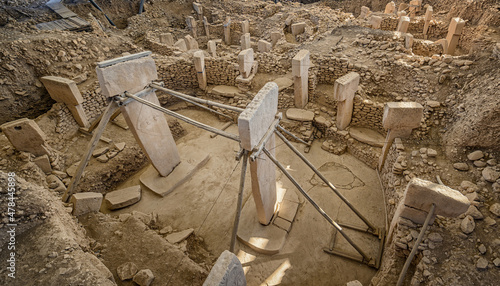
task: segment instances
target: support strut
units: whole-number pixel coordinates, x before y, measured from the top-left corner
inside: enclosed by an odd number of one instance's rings
[[[244,150],[243,153],[243,160],[240,178],[239,192],[238,196],[237,207],[234,222],[232,234],[231,238],[230,251],[234,253],[234,248],[235,248],[237,232],[238,230],[241,213],[244,188],[244,187],[246,172],[248,157],[248,151]]]
[[[360,247],[353,242],[350,238],[343,230],[341,226],[334,221],[324,212],[322,208],[317,205],[315,201],[311,198],[299,184],[291,175],[281,164],[277,159],[273,157],[265,147],[263,151],[267,156],[282,172],[295,186],[299,191],[328,222],[346,239],[349,244],[351,244],[362,257],[364,262],[368,264],[373,263],[373,259],[366,254]]]

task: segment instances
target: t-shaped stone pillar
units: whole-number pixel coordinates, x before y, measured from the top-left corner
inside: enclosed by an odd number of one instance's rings
[[[194,50],[199,49],[198,42],[192,36],[188,35],[187,35],[184,37],[187,48],[189,50],[196,49]]]
[[[164,33],[160,35],[160,43],[161,43],[165,44],[169,46],[173,46],[175,42],[174,39],[173,35],[170,33]]]
[[[188,27],[192,33],[192,36],[195,38],[197,38],[197,25],[196,21],[193,16],[189,16],[186,18],[186,22]]]
[[[66,79],[61,77],[51,76],[45,76],[40,79],[46,88],[52,98],[56,101],[65,103],[66,105],[73,115],[74,118],[79,125],[83,127],[88,127],[89,123],[86,115],[82,106],[83,98],[76,84],[73,80]]]
[[[426,10],[425,16],[424,20],[425,19],[423,31],[424,36],[426,36],[428,31],[428,29],[430,25],[430,21],[432,20],[433,8],[432,6],[428,6]]]
[[[269,52],[271,51],[272,45],[272,44],[264,40],[259,40],[258,43],[258,51],[262,53]]]
[[[398,22],[397,32],[406,33],[410,22],[410,18],[406,16],[401,16],[400,19],[399,24]]]
[[[202,22],[203,20],[203,23],[205,31],[205,34],[208,38],[210,34],[209,31],[209,24],[206,16],[204,16]]]
[[[393,14],[395,13],[395,9],[396,5],[395,5],[394,1],[389,2],[385,7],[385,9],[384,13],[387,14]]]
[[[196,2],[193,2],[193,8],[197,14],[200,20],[202,19],[203,15],[203,8],[201,4]]]
[[[334,84],[334,98],[337,102],[337,112],[336,125],[339,130],[344,130],[350,123],[352,118],[353,106],[353,102],[355,94],[358,88],[360,77],[358,73],[354,72],[350,72],[336,80]]]
[[[216,55],[216,42],[213,40],[209,40],[207,43],[207,48],[208,52],[212,57],[216,57],[217,53]]]
[[[180,162],[180,157],[174,140],[171,133],[165,117],[161,112],[135,101],[132,101],[126,105],[120,107],[122,113],[135,138],[150,161],[161,176],[167,176]],[[158,79],[156,65],[149,52],[145,52],[98,63],[96,70],[100,86],[102,90],[102,94],[108,97],[112,97],[127,91],[133,94],[143,90],[145,86]],[[160,105],[159,101],[154,91],[148,91],[142,98],[155,104]]]
[[[278,85],[273,82],[269,82],[256,94],[254,98],[247,107],[240,115],[238,119],[238,128],[241,141],[241,147],[250,152],[257,147],[273,123],[277,112],[278,102]],[[250,167],[252,186],[252,192],[256,206],[259,222],[264,225],[269,224],[275,211],[277,201],[276,186],[276,172],[274,164],[270,159],[265,156],[261,156],[256,161],[250,161]],[[275,152],[275,136],[273,133],[265,145],[266,148],[273,156]]]
[[[447,49],[446,53],[452,55],[454,54],[456,47],[458,44],[459,39],[463,29],[465,25],[465,21],[460,18],[456,17],[458,18],[452,18],[452,19],[449,26],[448,33],[446,39],[448,46],[447,44]]]
[[[240,39],[241,45],[241,50],[243,50],[251,48],[251,44],[250,33],[244,33],[241,37],[241,41]]]
[[[241,22],[242,28],[242,32],[243,34],[248,33],[250,32],[249,27],[249,21],[247,20],[245,20]]]
[[[231,44],[230,29],[231,21],[230,17],[227,17],[226,20],[223,25],[224,35],[224,42],[227,44],[225,45],[229,45]]]
[[[253,64],[254,64],[254,54],[253,49],[249,48],[240,52],[238,55],[238,59],[239,69],[240,73],[243,78],[247,78],[250,76]]]
[[[416,12],[420,10],[420,1],[418,0],[413,0],[409,2],[409,16],[412,20],[415,17],[416,13]]]
[[[48,155],[49,153],[45,140],[46,140],[46,135],[39,127],[35,121],[26,118],[22,118],[17,120],[5,123],[0,126],[0,128],[7,138],[11,143],[17,151],[22,151],[31,153],[37,156]]]
[[[373,29],[380,29],[381,24],[382,20],[382,18],[383,17],[379,16],[372,15],[370,19],[370,23]]]
[[[205,90],[207,86],[207,82],[205,68],[204,54],[203,51],[198,51],[193,54],[194,63],[197,74],[197,77],[200,89]]]
[[[371,13],[370,9],[368,7],[364,6],[361,7],[361,12],[359,16],[360,19],[366,19]]]
[[[295,106],[298,108],[304,108],[308,102],[308,70],[310,66],[310,52],[307,50],[300,50],[292,60],[292,74],[294,78],[294,94]]]
[[[378,170],[381,171],[383,167],[389,150],[395,138],[400,137],[408,137],[413,129],[419,127],[423,116],[423,106],[416,102],[389,102],[385,104],[382,123],[384,128],[389,130],[388,131],[385,142],[379,162]]]

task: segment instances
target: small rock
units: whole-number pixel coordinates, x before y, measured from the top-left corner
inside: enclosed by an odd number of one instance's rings
[[[473,217],[474,219],[479,220],[484,218],[484,216],[475,206],[471,205],[465,214],[465,215],[469,215]]]
[[[123,208],[134,204],[140,201],[141,197],[141,185],[134,186],[110,192],[105,195],[105,202],[108,208],[112,210]]]
[[[167,235],[166,240],[173,244],[175,243],[178,243],[185,239],[194,232],[194,229],[190,228],[180,232],[174,233]]]
[[[472,161],[475,161],[480,159],[483,158],[484,155],[482,151],[478,150],[477,151],[471,152],[471,153],[467,155],[467,158]]]
[[[119,152],[124,150],[124,149],[126,145],[126,143],[125,142],[121,142],[119,143],[115,143],[114,145],[115,147]]]
[[[453,167],[456,169],[460,171],[467,171],[469,170],[469,166],[465,163],[455,163],[454,162]]]
[[[473,162],[475,163],[473,163],[475,167],[482,168],[486,166],[487,165],[486,162],[479,160],[475,161]]]
[[[500,217],[500,203],[496,203],[492,205],[491,205],[489,209],[490,212],[494,214],[498,217]]]
[[[155,277],[150,269],[144,269],[137,272],[137,274],[133,277],[133,281],[139,285],[142,286],[148,286],[151,284]]]
[[[500,267],[500,257],[499,259],[498,257],[494,259],[493,262],[496,267]]]
[[[488,265],[488,261],[484,258],[479,258],[476,264],[476,267],[481,270],[487,269]]]
[[[363,285],[360,281],[356,280],[348,282],[347,282],[346,286],[363,286]]]
[[[487,181],[492,183],[496,182],[496,180],[500,178],[500,172],[495,171],[492,167],[487,167],[483,169],[482,174],[483,178]]]
[[[486,161],[488,165],[493,166],[495,166],[497,164],[497,160],[495,159],[491,159]]]
[[[104,148],[97,149],[92,153],[93,157],[98,157],[108,152],[109,151],[109,147],[102,147]]]
[[[428,237],[429,240],[435,242],[442,242],[443,240],[442,236],[438,233],[433,232],[429,234]]]
[[[492,218],[488,216],[484,219],[484,221],[486,225],[491,227],[492,226],[496,225],[496,221]]]
[[[462,221],[460,226],[463,233],[468,234],[472,233],[474,231],[475,227],[475,223],[473,218],[471,217],[473,216],[467,215]]]
[[[172,226],[168,226],[163,228],[158,232],[162,235],[167,234],[172,232],[173,230]]]
[[[110,159],[104,154],[96,158],[96,160],[102,163],[105,163]]]
[[[427,155],[430,157],[436,157],[437,155],[437,151],[433,149],[429,148],[427,150]]]
[[[484,244],[482,244],[478,247],[478,251],[479,250],[481,254],[485,254],[487,250]]]
[[[134,275],[138,272],[138,268],[135,263],[131,262],[127,262],[117,267],[116,272],[117,270],[117,274],[122,281],[127,280],[134,278]]]

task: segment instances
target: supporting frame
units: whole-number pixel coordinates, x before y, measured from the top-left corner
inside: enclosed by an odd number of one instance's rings
[[[242,207],[243,194],[244,190],[245,179],[247,166],[248,156],[248,151],[244,149],[243,154],[243,160],[240,178],[239,192],[238,195],[237,207],[234,221],[232,234],[231,238],[230,251],[234,253],[235,253],[234,248],[235,250],[236,238],[238,230]]]

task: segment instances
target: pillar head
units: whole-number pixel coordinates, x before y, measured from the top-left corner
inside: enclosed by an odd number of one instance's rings
[[[416,102],[389,102],[385,104],[382,123],[384,128],[393,130],[412,129],[419,127],[423,116],[423,106]]]

